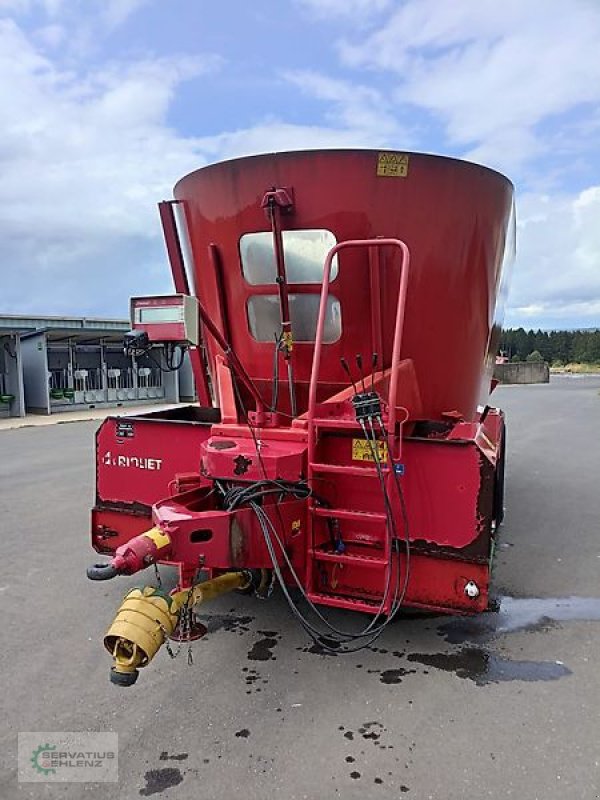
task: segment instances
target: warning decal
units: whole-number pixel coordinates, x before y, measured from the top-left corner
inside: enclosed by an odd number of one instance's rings
[[[377,176],[398,177],[407,177],[408,173],[409,160],[409,156],[403,153],[389,152],[381,152],[378,154],[377,169]]]
[[[367,461],[374,462],[374,458],[373,451],[374,447],[365,439],[352,439],[352,460],[357,461]],[[380,463],[385,463],[387,459],[387,444],[383,441],[377,441],[376,444]]]

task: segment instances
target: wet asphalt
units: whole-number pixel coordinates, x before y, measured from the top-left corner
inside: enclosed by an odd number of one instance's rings
[[[551,800],[600,798],[600,378],[555,377],[549,386],[500,387],[493,399],[507,411],[509,429],[505,523],[500,534],[494,578],[498,610],[469,620],[413,615],[396,620],[370,650],[347,656],[320,655],[292,618],[280,593],[268,601],[230,595],[206,607],[203,620],[210,633],[193,646],[194,664],[188,667],[185,651],[172,661],[163,650],[131,689],[119,689],[108,684],[109,659],[100,641],[124,593],[140,576],[96,585],[85,580],[85,568],[94,558],[88,543],[89,511],[93,498],[93,437],[97,424],[84,422],[0,432],[0,594],[3,625],[0,640],[0,798],[197,799],[264,798],[417,798],[421,800],[504,798]],[[118,731],[120,784],[17,783],[16,745],[18,731]],[[344,614],[336,613],[337,622],[352,624]]]

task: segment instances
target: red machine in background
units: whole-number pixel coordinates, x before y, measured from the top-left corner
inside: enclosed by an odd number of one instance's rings
[[[170,634],[191,638],[194,628],[192,605],[234,587],[268,594],[275,576],[299,621],[320,645],[342,652],[370,644],[403,605],[451,613],[474,613],[486,609],[495,530],[503,515],[504,419],[488,402],[507,268],[514,254],[513,186],[505,177],[481,166],[446,158],[410,153],[343,150],[281,153],[238,159],[199,169],[176,184],[173,200],[159,205],[177,296],[132,299],[132,329],[125,346],[151,354],[152,342],[168,343],[165,369],[176,369],[188,346],[201,404],[167,412],[107,419],[97,434],[97,500],[92,515],[92,546],[112,559],[87,571],[96,580],[132,573],[159,562],[179,566],[179,586],[170,596],[150,587],[128,596],[104,641],[113,658],[112,681],[128,686]],[[347,632],[333,626],[317,607],[330,605],[371,615],[363,630]],[[299,600],[287,587],[300,589]]]

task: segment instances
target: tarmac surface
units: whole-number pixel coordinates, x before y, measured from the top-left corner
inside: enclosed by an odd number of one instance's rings
[[[85,578],[85,567],[95,559],[89,544],[89,510],[93,497],[93,444],[97,421],[0,431],[0,595],[4,620],[1,639],[0,798],[62,798],[216,800],[367,798],[568,800],[600,797],[600,378],[553,377],[549,385],[502,387],[493,396],[509,417],[506,516],[499,540],[494,582],[500,610],[469,619],[409,615],[394,622],[371,650],[348,656],[324,656],[312,651],[307,637],[292,618],[280,593],[265,602],[235,594],[206,607],[209,634],[193,646],[194,664],[188,667],[185,652],[172,661],[163,650],[129,690],[108,683],[109,660],[101,640],[126,590],[140,582],[140,575],[95,585]],[[119,783],[17,783],[17,732],[22,731],[116,731],[119,736]],[[341,612],[334,617],[350,626],[353,622]]]

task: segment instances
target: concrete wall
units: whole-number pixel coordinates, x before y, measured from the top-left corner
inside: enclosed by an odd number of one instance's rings
[[[547,363],[531,362],[517,362],[515,363],[496,364],[494,371],[494,377],[502,384],[522,384],[545,383],[549,383],[549,366]]]

